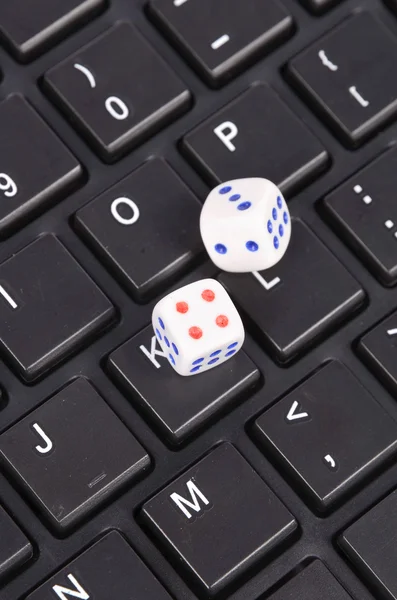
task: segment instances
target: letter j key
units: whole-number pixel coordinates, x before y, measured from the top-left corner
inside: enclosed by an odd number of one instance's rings
[[[224,443],[144,505],[142,515],[144,521],[154,534],[179,560],[190,573],[197,579],[208,595],[212,596],[229,584],[257,561],[292,535],[298,526],[296,520],[233,446]]]

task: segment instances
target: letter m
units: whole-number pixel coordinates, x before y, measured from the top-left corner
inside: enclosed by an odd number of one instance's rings
[[[176,493],[172,493],[170,497],[172,500],[188,519],[189,519],[193,516],[186,507],[187,507],[196,512],[196,513],[200,512],[201,508],[199,500],[205,505],[209,504],[208,500],[195,484],[193,480],[189,480],[186,485],[189,492],[191,500],[187,500]]]
[[[74,590],[66,588],[62,586],[57,585],[53,586],[53,590],[60,600],[69,600],[69,598],[76,598],[80,600],[89,600],[90,596],[83,588],[72,574],[69,574],[67,577],[73,585],[75,589]]]

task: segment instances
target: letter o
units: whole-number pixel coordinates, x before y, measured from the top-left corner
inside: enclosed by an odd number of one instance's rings
[[[119,223],[123,225],[132,225],[137,222],[140,216],[140,212],[138,207],[135,202],[128,198],[124,197],[119,198],[114,200],[111,205],[111,213],[115,220]],[[126,204],[132,211],[132,215],[130,218],[126,218],[122,217],[118,211],[119,204]]]

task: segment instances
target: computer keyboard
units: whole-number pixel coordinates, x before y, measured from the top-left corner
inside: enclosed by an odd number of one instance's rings
[[[0,600],[314,600],[397,600],[396,551],[397,427],[397,215],[395,204],[397,117],[397,2],[390,0],[2,0],[0,8]],[[211,187],[224,180],[254,176],[273,180],[287,197],[293,220],[290,248],[280,263],[265,272],[239,275],[220,272],[206,255],[199,233],[200,208]],[[170,290],[206,277],[215,277],[225,286],[241,312],[248,332],[243,350],[217,368],[193,377],[181,377],[170,367],[150,324],[153,305]]]

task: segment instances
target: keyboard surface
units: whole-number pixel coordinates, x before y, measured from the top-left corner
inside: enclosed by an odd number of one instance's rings
[[[292,600],[397,600],[396,552],[397,518],[397,210],[394,202],[397,154],[397,2],[393,0],[16,0],[0,2],[0,517],[0,600]],[[278,184],[288,200],[293,222],[290,250],[277,266],[256,276],[221,273],[206,257],[198,228],[201,204],[212,186],[229,178],[264,176]],[[243,316],[248,336],[241,352],[218,368],[191,378],[177,376],[159,346],[149,321],[155,302],[174,288],[205,277],[216,277],[226,287]]]

